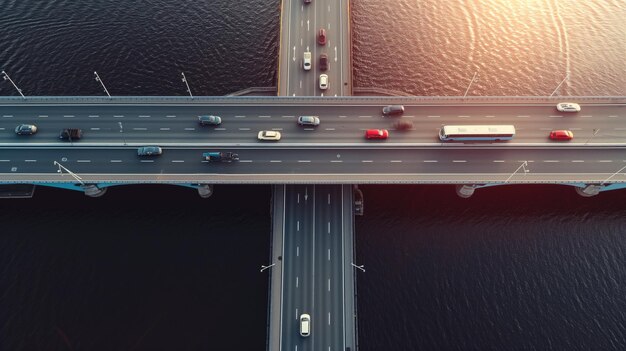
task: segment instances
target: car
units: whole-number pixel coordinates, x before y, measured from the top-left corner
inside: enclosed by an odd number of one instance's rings
[[[403,105],[391,105],[383,107],[382,111],[383,115],[388,116],[398,116],[403,114],[405,109]]]
[[[68,128],[64,129],[60,132],[59,139],[64,140],[69,140],[69,141],[81,139],[83,135],[83,131],[81,129],[75,128]]]
[[[366,130],[365,135],[366,139],[387,139],[389,135],[389,134],[388,130],[384,129],[368,129],[370,130]]]
[[[310,70],[311,70],[312,65],[311,62],[311,56],[312,58],[311,52],[307,52],[309,51],[303,53],[303,69],[307,71]]]
[[[19,124],[15,129],[15,133],[18,135],[31,135],[36,133],[38,129],[36,125],[30,124]]]
[[[258,139],[260,140],[269,141],[279,141],[281,138],[281,133],[277,131],[259,131],[258,135]]]
[[[393,122],[393,127],[397,130],[409,130],[413,128],[413,123],[409,121],[398,121],[394,123]]]
[[[212,115],[201,115],[203,116],[198,116],[198,120],[200,125],[220,125],[222,121],[221,117]]]
[[[311,318],[309,314],[302,314],[300,317],[300,335],[303,337],[307,337],[310,335],[311,331]]]
[[[576,103],[563,102],[558,104],[557,105],[556,107],[558,111],[563,112],[578,112],[582,111],[580,105]]]
[[[328,68],[328,58],[327,54],[321,54],[319,58],[319,67],[321,71],[326,71]]]
[[[162,154],[162,148],[158,146],[145,146],[143,147],[139,147],[137,151],[138,156],[157,156]]]
[[[320,124],[320,120],[318,116],[299,116],[298,120],[298,124],[302,126],[317,126]]]
[[[202,154],[202,156],[205,161],[214,162],[224,162],[239,161],[239,157],[238,154],[231,152],[206,152]]]
[[[573,138],[573,132],[569,130],[555,130],[551,131],[549,136],[551,140],[565,140],[565,141],[574,139]]]
[[[327,39],[326,31],[324,28],[320,28],[318,32],[318,44],[321,45],[326,45]]]
[[[326,90],[328,87],[328,75],[324,74],[320,74],[319,79],[319,88],[322,90]]]

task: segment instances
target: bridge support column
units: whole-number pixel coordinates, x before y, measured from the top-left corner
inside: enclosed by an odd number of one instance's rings
[[[603,187],[603,186],[599,185],[589,184],[583,188],[579,187],[576,187],[575,190],[580,196],[587,197],[591,197],[597,195]]]
[[[457,195],[463,198],[467,198],[471,197],[474,193],[476,188],[477,188],[477,185],[473,184],[471,185],[456,185],[456,191]]]
[[[84,192],[86,196],[93,197],[99,197],[105,194],[107,190],[107,188],[100,188],[95,184],[86,184],[81,186],[81,187]]]
[[[197,188],[200,197],[205,198],[209,198],[213,193],[213,185],[207,184],[199,184]]]

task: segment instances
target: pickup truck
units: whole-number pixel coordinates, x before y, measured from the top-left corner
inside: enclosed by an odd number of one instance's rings
[[[240,160],[238,154],[231,152],[207,152],[202,154],[203,160],[205,160],[211,162],[226,162],[236,161]]]
[[[64,140],[71,140],[69,141],[81,139],[83,134],[82,130],[77,128],[66,128],[68,129],[64,129],[60,132],[59,139]]]

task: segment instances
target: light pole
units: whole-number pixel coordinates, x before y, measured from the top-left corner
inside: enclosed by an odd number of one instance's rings
[[[96,71],[94,71],[95,76],[95,80],[101,83],[101,84],[105,92],[108,96],[110,100],[112,98],[108,91],[103,82],[100,78]]]
[[[68,169],[56,161],[54,161],[53,164],[57,166],[58,166],[58,168],[57,173],[61,173],[61,176],[63,176],[63,174],[62,170],[66,171],[69,174],[73,177],[83,186],[85,186],[85,184],[79,176],[72,172]]]
[[[474,81],[474,79],[475,79],[478,72],[475,72],[475,73],[472,79],[468,85],[468,86],[463,97],[464,98],[465,98],[471,86]]]
[[[264,272],[263,271],[272,267],[276,264],[274,263],[272,263],[272,264],[268,266],[262,265],[261,264],[261,268],[260,272]]]
[[[9,80],[10,82],[15,88],[21,96],[25,99],[26,99],[21,89],[17,87],[17,86],[12,80],[7,73],[4,70],[0,72],[3,76],[4,81],[5,80]]]
[[[525,168],[528,166],[528,161],[523,161],[521,165],[506,179],[504,183],[506,184],[520,169],[523,169],[525,174],[529,172],[529,169]]]
[[[356,265],[353,263],[351,263],[352,266],[362,271],[362,272],[366,272],[365,271],[364,265]]]
[[[586,144],[600,131],[599,127],[598,129],[593,129],[593,133],[592,136],[585,141],[584,145],[588,145]]]
[[[623,170],[626,169],[626,166],[624,166],[621,168],[606,179],[602,182],[601,181],[600,186],[602,186],[613,177],[618,174]]]
[[[555,89],[550,96],[553,96],[563,83],[568,79],[569,75],[568,73],[565,77],[559,84]]]
[[[186,84],[187,90],[187,91],[189,94],[191,99],[193,99],[193,96],[191,91],[187,80],[184,74],[184,72],[181,72],[182,77],[182,81]]]
[[[118,123],[120,130],[121,135],[122,133],[123,141],[124,145],[128,145],[126,143],[125,137],[123,131],[123,126],[122,122],[118,122]]]

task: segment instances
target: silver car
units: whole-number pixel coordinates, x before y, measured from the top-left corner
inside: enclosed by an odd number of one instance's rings
[[[210,115],[203,115],[198,117],[199,123],[201,125],[220,125],[222,121],[221,118],[222,117]]]
[[[299,116],[298,120],[298,124],[302,126],[317,126],[320,124],[320,120],[318,116]]]

